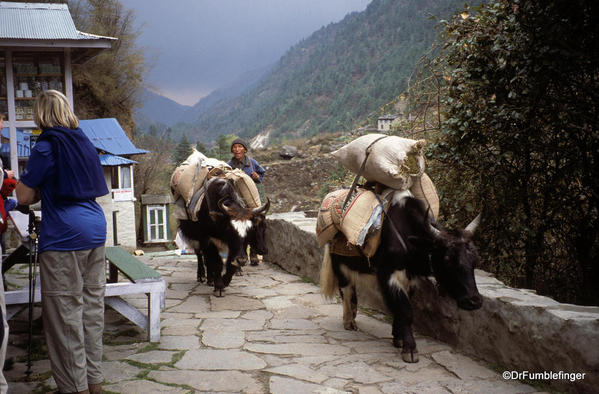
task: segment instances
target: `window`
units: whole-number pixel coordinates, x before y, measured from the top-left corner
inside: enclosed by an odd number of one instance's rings
[[[147,205],[147,215],[146,219],[147,227],[147,242],[163,242],[168,241],[167,237],[166,218],[166,206],[162,205]]]
[[[133,175],[132,171],[133,169],[131,165],[126,165],[122,166],[115,166],[111,168],[111,184],[113,199],[119,201],[129,200],[133,200]]]
[[[15,102],[15,119],[18,121],[29,121],[33,120],[33,105],[35,97],[44,90],[53,89],[65,93],[64,70],[62,62],[62,55],[58,54],[42,53],[37,54],[21,55],[16,55],[13,59],[13,71]]]

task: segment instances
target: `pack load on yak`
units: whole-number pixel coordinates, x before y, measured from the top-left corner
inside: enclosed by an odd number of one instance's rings
[[[240,271],[248,259],[247,252],[248,245],[257,254],[264,255],[268,253],[265,242],[266,221],[265,216],[270,206],[269,198],[263,206],[253,179],[241,170],[233,169],[222,161],[210,158],[195,150],[173,173],[170,184],[176,206],[174,214],[179,223],[179,238],[195,252],[198,262],[197,281],[202,282],[207,281],[209,285],[214,285],[215,294],[220,297],[235,273]]]
[[[254,181],[241,170],[232,168],[223,161],[213,158],[209,158],[200,152],[194,149],[192,154],[179,166],[174,171],[170,180],[170,185],[175,203],[174,217],[181,220],[197,220],[197,214],[205,194],[206,181],[215,177],[231,179],[236,190],[242,198],[248,208],[256,208],[262,206],[258,190]]]
[[[439,200],[434,184],[425,172],[425,164],[423,150],[426,144],[426,140],[416,140],[381,134],[370,134],[359,137],[331,154],[343,165],[357,175],[351,188],[332,191],[324,199],[319,210],[316,230],[318,242],[321,247],[328,243],[335,253],[343,255],[363,255],[371,258],[380,243],[380,231],[382,227],[383,216],[389,206],[393,192],[407,190],[415,197],[423,201],[431,219],[437,219],[439,208]],[[367,180],[364,186],[356,186],[360,176]]]

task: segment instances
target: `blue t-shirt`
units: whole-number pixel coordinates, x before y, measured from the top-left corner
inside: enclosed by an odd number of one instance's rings
[[[92,249],[104,245],[106,238],[106,220],[102,209],[95,199],[73,200],[56,197],[56,168],[51,141],[39,141],[33,148],[25,170],[19,180],[29,187],[41,189],[42,211],[42,217],[39,242],[39,252],[48,251],[67,251]],[[77,173],[77,168],[73,168],[74,172]]]

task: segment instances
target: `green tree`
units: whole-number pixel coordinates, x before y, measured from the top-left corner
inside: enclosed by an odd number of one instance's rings
[[[180,141],[177,145],[172,155],[172,159],[176,166],[180,165],[184,161],[186,160],[189,155],[193,152],[192,144],[188,140],[186,134],[183,134]]]
[[[465,11],[445,23],[443,52],[439,60],[448,87],[442,101],[446,110],[441,127],[441,136],[431,155],[438,161],[438,171],[443,173],[444,202],[452,202],[461,207],[483,206],[484,210],[481,250],[488,267],[504,279],[520,275],[525,286],[553,296],[562,301],[590,304],[599,303],[599,212],[599,30],[592,16],[599,14],[599,3],[591,0],[548,0],[540,2],[523,2],[515,0],[500,0],[483,7]]]
[[[74,101],[78,116],[82,118],[95,118],[112,117],[117,118],[122,127],[131,135],[134,124],[132,115],[135,107],[139,105],[140,91],[145,70],[145,62],[143,52],[141,48],[136,47],[136,39],[139,33],[134,27],[134,11],[126,10],[118,0],[73,0],[68,3],[76,25],[79,30],[95,34],[118,38],[113,44],[111,49],[104,51],[89,61],[81,65],[74,65],[73,69]]]
[[[220,160],[227,161],[231,158],[231,145],[232,141],[239,137],[233,134],[222,134],[218,137],[216,146],[213,149],[212,153],[214,157]]]
[[[200,152],[206,154],[204,153],[208,152],[208,148],[200,141],[198,141],[195,146],[196,150]]]

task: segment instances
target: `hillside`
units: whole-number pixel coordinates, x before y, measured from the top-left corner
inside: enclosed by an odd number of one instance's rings
[[[262,131],[269,130],[275,138],[316,135],[321,133],[352,129],[379,114],[380,107],[397,97],[406,87],[408,78],[418,60],[430,47],[436,35],[435,22],[431,16],[442,18],[463,9],[463,2],[458,0],[373,0],[364,12],[348,14],[341,22],[324,27],[290,49],[268,75],[256,86],[237,98],[219,102],[199,117],[190,135],[206,142],[213,140],[220,134],[235,134],[251,138]]]
[[[151,124],[160,124],[170,126],[180,121],[191,107],[180,104],[168,98],[147,89],[143,89],[140,101],[143,105],[134,112],[134,118],[137,128],[141,130],[147,130]]]

